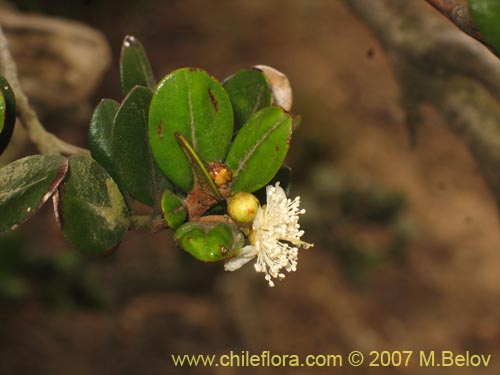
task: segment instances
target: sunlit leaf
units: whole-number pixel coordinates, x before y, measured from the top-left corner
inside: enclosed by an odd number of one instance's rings
[[[185,192],[189,192],[193,187],[194,178],[192,169],[188,159],[179,145],[175,133],[182,134],[192,146],[203,162],[207,163],[223,160],[227,152],[233,132],[233,113],[230,101],[221,84],[201,69],[184,68],[172,72],[160,81],[156,88],[151,102],[149,116],[149,137],[153,154],[160,168],[173,183]]]
[[[228,153],[226,163],[233,171],[233,191],[240,191],[253,192],[265,186],[275,175],[283,163],[288,151],[292,130],[292,117],[278,106],[272,106],[263,109],[253,115],[241,129],[237,135]]]

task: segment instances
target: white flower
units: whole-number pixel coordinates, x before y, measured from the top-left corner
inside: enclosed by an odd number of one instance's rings
[[[299,209],[300,197],[297,197],[293,200],[287,198],[283,189],[276,183],[275,187],[270,185],[266,187],[267,205],[259,207],[249,235],[249,245],[244,247],[237,256],[228,260],[225,265],[225,271],[235,271],[256,257],[255,270],[266,274],[265,279],[269,282],[269,286],[274,287],[273,278],[283,279],[285,275],[281,272],[284,268],[287,272],[296,271],[299,247],[306,248],[314,246],[300,240],[304,233],[298,223],[299,215],[305,213],[305,209]]]

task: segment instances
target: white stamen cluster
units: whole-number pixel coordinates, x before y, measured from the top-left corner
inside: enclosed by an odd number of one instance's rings
[[[226,271],[233,271],[238,269],[255,257],[258,257],[254,266],[256,271],[266,273],[265,278],[271,287],[275,285],[272,278],[283,279],[286,275],[282,272],[284,268],[287,272],[296,271],[299,247],[306,248],[314,246],[300,240],[304,233],[298,222],[300,214],[306,213],[304,209],[300,209],[300,196],[292,200],[287,198],[283,189],[276,182],[275,186],[267,186],[266,190],[267,200],[267,205],[258,208],[249,237],[249,245],[244,247],[237,256],[226,262],[225,267]]]

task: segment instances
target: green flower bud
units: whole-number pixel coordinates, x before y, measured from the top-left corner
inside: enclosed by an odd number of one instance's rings
[[[257,198],[252,194],[245,192],[238,192],[228,199],[227,210],[230,217],[237,222],[243,224],[250,223],[255,217],[257,213],[259,206],[259,202]]]

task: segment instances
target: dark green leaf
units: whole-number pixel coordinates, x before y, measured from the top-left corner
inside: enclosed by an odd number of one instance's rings
[[[292,117],[278,106],[272,106],[263,109],[253,115],[241,129],[237,135],[228,153],[226,163],[233,171],[233,191],[240,191],[253,192],[265,186],[273,177],[282,165],[288,151],[292,128]]]
[[[6,106],[5,99],[1,91],[0,92],[0,134],[1,134],[4,127],[5,122],[5,118]]]
[[[0,169],[0,234],[14,229],[34,215],[38,210],[52,195],[64,177],[68,168],[67,159],[61,156],[35,155],[18,160]]]
[[[175,71],[165,77],[158,85],[153,95],[150,107],[149,118],[149,136],[153,154],[160,167],[169,179],[185,192],[189,192],[193,187],[194,178],[192,169],[188,159],[177,142],[175,134],[180,133],[186,138],[203,162],[207,163],[223,160],[227,152],[233,132],[233,113],[230,101],[225,91],[219,82],[200,69],[184,68]]]
[[[278,171],[274,177],[265,185],[275,185],[278,181],[285,192],[286,195],[288,196],[290,192],[291,182],[291,169],[288,165],[283,165]],[[266,191],[266,187],[262,187],[262,188],[255,192],[254,191],[254,195],[258,198],[262,205],[266,204],[266,200],[267,196]]]
[[[160,202],[161,195],[166,188],[172,187],[157,165],[152,155],[148,139],[148,111],[152,93],[147,87],[136,86],[127,96],[116,114],[112,131],[111,152],[119,183],[133,198],[149,206],[153,206]]]
[[[175,230],[183,223],[184,223],[187,217],[187,210],[181,198],[180,198],[172,192],[170,190],[166,189],[162,197],[161,204],[163,213],[169,227]]]
[[[120,70],[122,90],[124,97],[137,85],[153,89],[155,85],[155,79],[148,59],[145,51],[141,43],[134,36],[125,36],[122,46],[120,62]]]
[[[188,222],[179,227],[174,234],[174,238],[179,246],[196,258],[205,262],[213,262],[225,259],[230,258],[239,252],[244,243],[244,237],[240,230],[235,226],[221,222]]]
[[[243,69],[227,79],[224,83],[224,87],[230,98],[234,113],[235,131],[241,128],[247,121],[252,114],[263,108],[271,105],[272,101],[272,95],[266,77],[262,71],[255,69]]]
[[[111,143],[114,117],[120,106],[119,102],[109,99],[103,99],[95,109],[91,119],[89,130],[89,139],[90,149],[92,157],[104,167],[113,178],[117,181],[118,179],[113,160],[111,148]]]
[[[1,102],[3,108],[0,112],[2,112],[1,116],[0,129],[0,156],[6,148],[9,143],[13,133],[14,127],[16,120],[16,102],[14,94],[12,89],[8,83],[6,79],[0,76],[0,91],[2,99]]]
[[[498,56],[500,53],[500,2],[497,0],[469,0],[469,6],[471,10],[472,17],[477,28],[485,38],[489,45],[496,51]]]
[[[117,245],[129,228],[129,213],[123,197],[115,182],[100,164],[90,158],[79,156],[69,157],[69,170],[63,184],[59,187],[59,191],[56,197],[57,216],[65,237],[76,250],[89,255],[96,255],[101,254]]]

